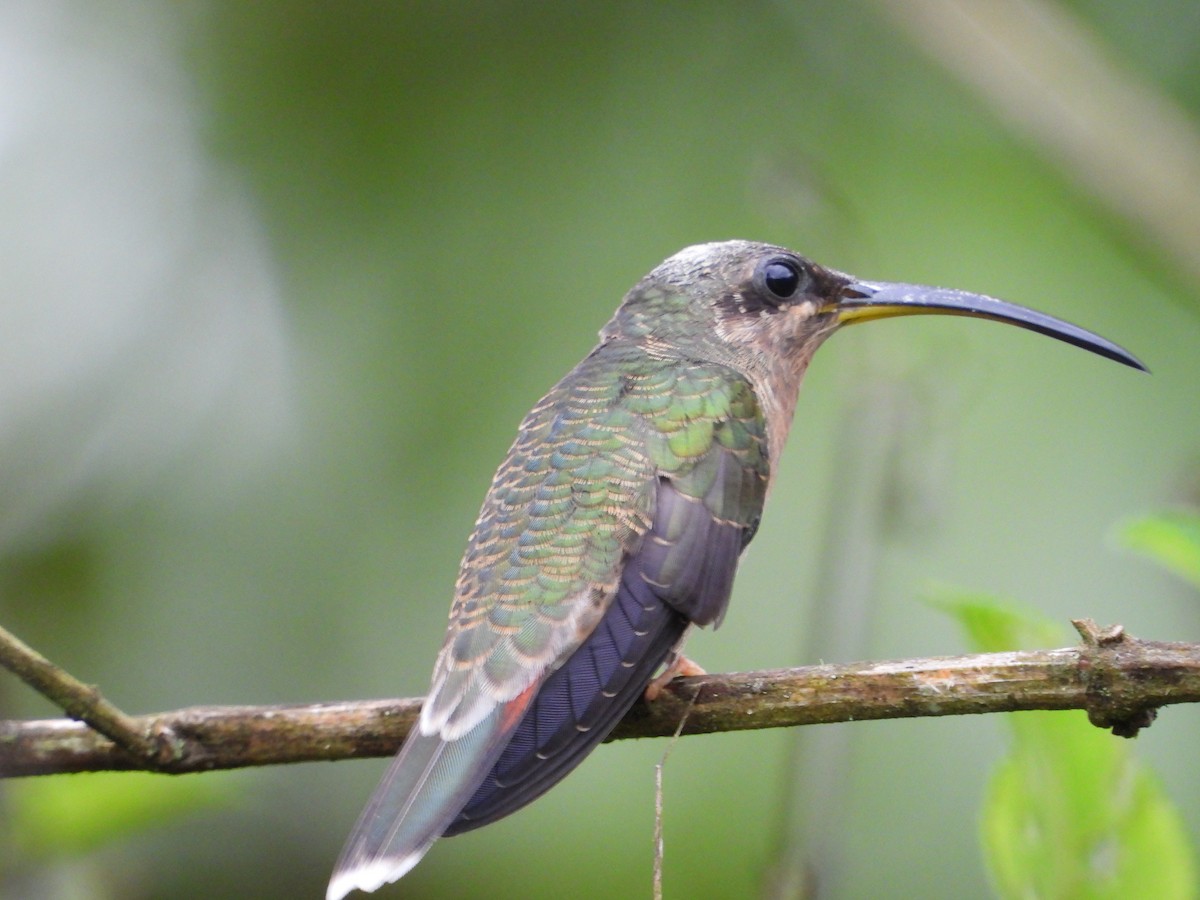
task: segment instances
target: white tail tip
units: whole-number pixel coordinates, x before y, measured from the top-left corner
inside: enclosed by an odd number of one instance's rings
[[[414,853],[400,859],[378,859],[358,864],[335,873],[330,882],[326,894],[326,900],[341,900],[354,890],[373,892],[385,884],[396,881],[412,869],[421,858],[424,853]]]

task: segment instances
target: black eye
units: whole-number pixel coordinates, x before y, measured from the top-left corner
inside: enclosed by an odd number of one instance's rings
[[[763,269],[763,284],[777,299],[786,300],[791,298],[796,294],[801,282],[801,274],[793,263],[783,260],[773,260],[765,265]]]

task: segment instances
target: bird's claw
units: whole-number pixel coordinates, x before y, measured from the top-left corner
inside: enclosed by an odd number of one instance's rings
[[[677,677],[684,677],[708,674],[706,670],[682,654],[676,654],[661,674],[652,680],[647,686],[644,693],[644,700],[649,703],[656,700],[668,683]]]

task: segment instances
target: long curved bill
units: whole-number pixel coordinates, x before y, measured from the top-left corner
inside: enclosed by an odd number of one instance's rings
[[[920,314],[956,315],[983,318],[1008,323],[1052,337],[1139,370],[1147,371],[1146,367],[1135,357],[1121,347],[1087,330],[1031,309],[987,296],[957,290],[902,283],[870,282],[852,280],[842,290],[834,306],[839,324],[848,324],[875,319]]]

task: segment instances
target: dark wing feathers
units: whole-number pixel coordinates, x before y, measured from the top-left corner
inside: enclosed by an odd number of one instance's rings
[[[641,694],[654,672],[682,637],[689,623],[647,590],[631,564],[606,617],[564,665],[547,677],[492,771],[444,834],[451,835],[492,822],[531,802],[572,771],[582,758],[607,736]]]
[[[666,481],[659,490],[654,529],[648,537],[641,551],[645,576],[655,587],[660,598],[693,622],[702,626],[720,622],[724,615],[743,542],[744,525],[716,518],[704,502],[682,493]]]
[[[704,503],[682,494],[670,480],[660,479],[654,520],[638,551],[627,560],[616,595],[601,621],[575,652],[544,681],[502,754],[475,794],[444,834],[452,835],[492,822],[527,804],[565,777],[615,726],[636,701],[655,672],[682,638],[690,621],[703,625],[720,620],[724,613],[747,526],[716,519]]]
[[[371,889],[399,877],[415,863],[438,835],[462,832],[505,816],[531,801],[562,778],[613,729],[692,623],[719,623],[726,608],[739,554],[756,530],[765,494],[768,470],[765,423],[750,384],[728,368],[651,357],[643,348],[615,343],[602,345],[533,408],[494,480],[464,557],[448,632],[420,722],[349,840],[327,896],[338,899],[355,887]]]
[[[568,774],[588,752],[607,736],[641,694],[652,675],[684,637],[688,624],[719,624],[726,610],[739,555],[757,526],[766,492],[765,432],[760,411],[749,386],[726,371],[677,375],[666,407],[660,394],[639,396],[634,380],[625,382],[621,399],[636,408],[641,398],[654,430],[648,443],[659,472],[650,527],[624,561],[615,596],[599,623],[566,660],[546,677],[495,765],[445,834],[456,834],[499,819],[532,801]]]

